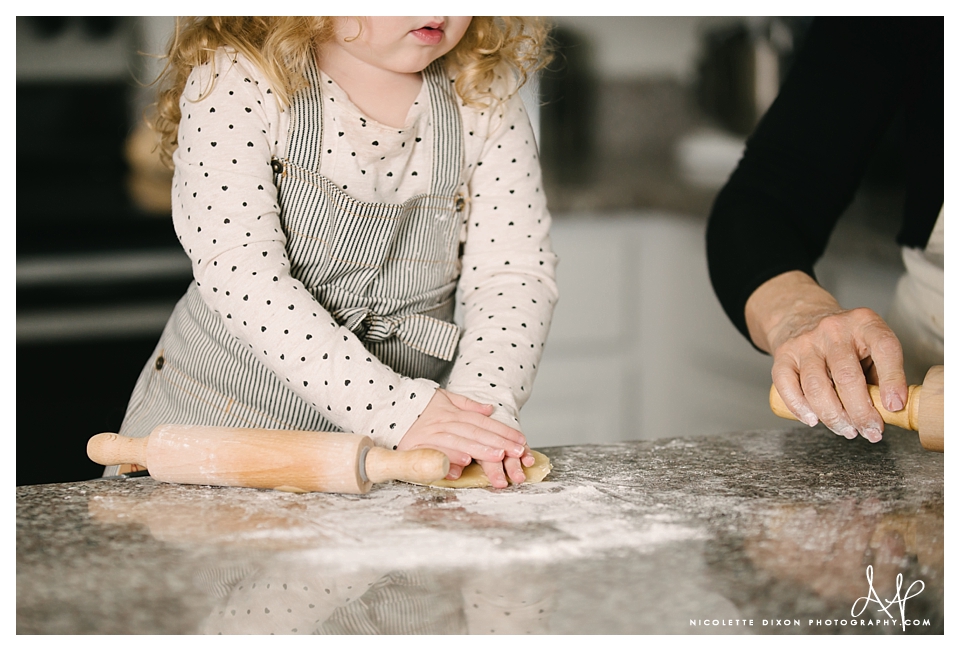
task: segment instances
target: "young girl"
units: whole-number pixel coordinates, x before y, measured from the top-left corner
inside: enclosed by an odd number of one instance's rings
[[[503,17],[203,17],[178,24],[157,109],[161,148],[173,163],[173,219],[179,239],[193,263],[195,281],[177,305],[134,390],[120,433],[142,437],[162,423],[354,432],[369,435],[378,445],[398,449],[433,447],[451,458],[451,480],[476,459],[496,488],[523,481],[522,466],[534,463],[516,417],[530,394],[557,295],[547,213],[534,137],[517,89],[540,62],[545,30],[540,21]],[[462,329],[454,321],[455,300],[462,313]]]

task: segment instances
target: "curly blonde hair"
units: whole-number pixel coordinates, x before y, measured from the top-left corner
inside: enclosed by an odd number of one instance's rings
[[[208,17],[178,17],[163,69],[156,81],[159,85],[159,94],[151,127],[158,133],[161,158],[168,167],[172,167],[172,155],[177,146],[177,133],[181,116],[180,97],[193,67],[213,62],[215,51],[221,47],[229,47],[246,56],[260,68],[277,90],[281,104],[288,105],[293,94],[306,85],[305,72],[319,45],[333,37],[332,17]],[[485,107],[500,101],[491,89],[500,67],[506,65],[516,76],[512,92],[522,86],[529,76],[547,64],[551,57],[548,51],[548,26],[542,18],[518,17],[474,17],[461,41],[445,57],[455,77],[455,87],[459,96],[470,106]]]

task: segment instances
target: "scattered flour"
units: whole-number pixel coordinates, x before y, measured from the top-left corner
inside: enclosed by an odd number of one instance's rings
[[[550,563],[616,550],[651,551],[664,544],[705,538],[705,532],[691,525],[689,519],[652,505],[639,505],[593,486],[546,481],[498,491],[490,489],[453,490],[393,483],[379,485],[366,495],[296,494],[248,489],[218,488],[161,484],[145,499],[109,497],[91,502],[91,512],[97,520],[132,520],[147,526],[156,538],[202,551],[204,543],[260,552],[266,549],[293,557],[318,570],[355,571],[382,568],[392,571],[422,568],[463,567],[466,558],[473,568],[525,562]]]

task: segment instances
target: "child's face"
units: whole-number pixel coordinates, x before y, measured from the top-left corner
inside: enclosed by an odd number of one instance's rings
[[[335,36],[327,45],[342,48],[345,53],[368,64],[387,71],[403,73],[417,73],[454,48],[464,35],[472,20],[470,16],[397,17],[389,16],[370,17],[334,17]]]

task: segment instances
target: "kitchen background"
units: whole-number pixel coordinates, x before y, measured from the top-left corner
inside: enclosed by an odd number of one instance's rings
[[[521,417],[533,447],[695,435],[783,426],[767,407],[770,359],[754,350],[730,324],[710,290],[702,235],[713,198],[736,163],[746,135],[774,96],[810,21],[769,17],[558,17],[554,20],[558,58],[525,93],[537,126],[554,229],[561,297],[534,393]],[[86,459],[85,443],[92,434],[119,429],[129,393],[169,314],[190,280],[190,265],[176,240],[169,217],[169,176],[157,167],[138,125],[152,92],[138,83],[156,74],[158,60],[139,54],[162,52],[173,22],[170,17],[17,17],[17,280],[17,485],[70,481],[98,477],[101,468]],[[844,216],[818,269],[818,277],[846,306],[866,305],[883,314],[902,266],[894,240],[902,183],[894,163],[899,131],[895,123],[854,203]]]

